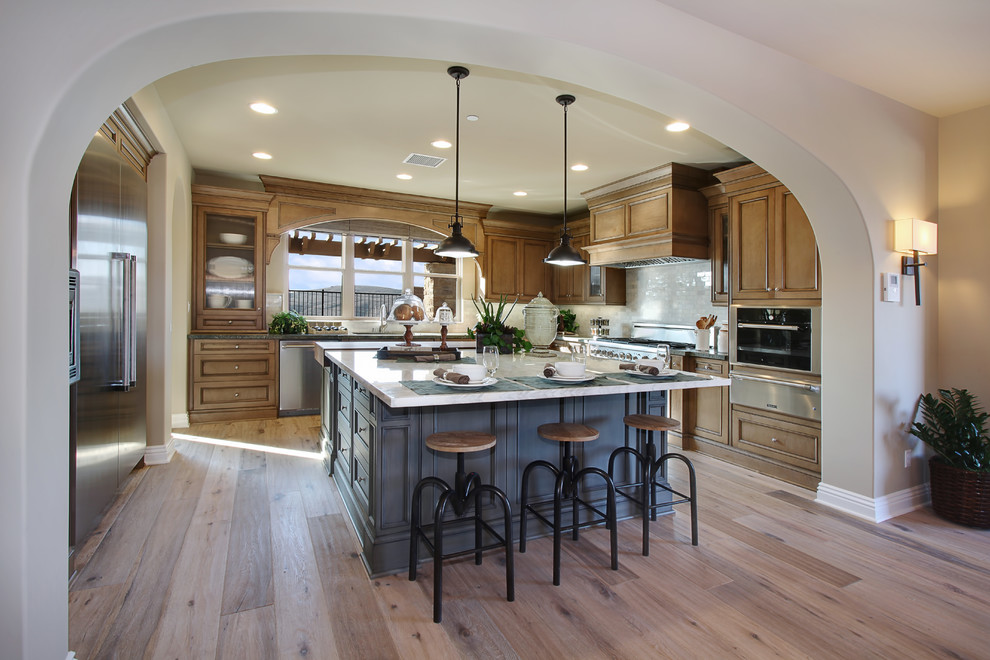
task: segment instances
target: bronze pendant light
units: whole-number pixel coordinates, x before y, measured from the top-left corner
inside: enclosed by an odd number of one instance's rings
[[[545,263],[560,266],[571,266],[587,264],[587,260],[583,258],[579,251],[571,245],[571,236],[567,231],[567,173],[568,169],[567,148],[567,116],[568,106],[575,102],[576,98],[572,95],[564,94],[556,97],[556,102],[562,106],[564,111],[564,126],[563,137],[564,147],[563,152],[564,156],[563,215],[563,225],[560,245],[553,249],[544,260]]]
[[[440,257],[462,258],[477,257],[479,254],[469,239],[463,236],[462,231],[463,223],[459,211],[459,151],[460,141],[459,136],[460,114],[460,81],[469,75],[469,70],[462,66],[450,66],[446,72],[456,80],[456,118],[455,141],[455,212],[448,226],[451,230],[451,235],[443,240],[433,252]]]

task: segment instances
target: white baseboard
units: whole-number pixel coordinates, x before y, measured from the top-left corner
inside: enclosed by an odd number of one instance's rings
[[[67,655],[67,656],[66,660],[77,660],[75,653],[76,652],[70,651],[69,651]]]
[[[930,501],[930,493],[928,483],[922,484],[877,498],[868,497],[823,483],[818,486],[816,501],[831,507],[873,522],[881,522],[910,512],[927,505]]]
[[[189,418],[188,413],[173,413],[171,419],[171,428],[189,428]]]
[[[144,462],[148,465],[154,465],[167,464],[175,452],[174,440],[169,436],[165,445],[155,445],[146,447],[144,455]]]

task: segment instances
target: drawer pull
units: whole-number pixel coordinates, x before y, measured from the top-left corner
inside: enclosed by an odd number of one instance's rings
[[[779,443],[778,439],[775,437],[771,437],[771,443]]]
[[[232,325],[232,320],[228,320],[227,323],[228,325]]]
[[[234,370],[239,370],[239,365],[234,365]]]
[[[241,347],[238,345],[234,345],[234,349],[238,349]]]
[[[358,434],[363,433],[368,430],[368,427],[363,427],[359,426],[358,429]]]
[[[349,407],[341,405],[343,406],[340,406],[340,412],[345,412],[349,409],[347,408]]]
[[[235,392],[234,394],[234,398],[238,398],[239,397],[239,393]]]
[[[362,482],[366,480],[366,478],[364,477],[357,477],[355,481],[360,484]]]

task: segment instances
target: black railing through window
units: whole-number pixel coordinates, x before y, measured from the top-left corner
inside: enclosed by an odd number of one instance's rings
[[[288,309],[307,317],[327,317],[340,316],[342,312],[342,293],[338,291],[316,290],[293,290],[289,289]],[[381,306],[385,305],[387,310],[391,308],[393,302],[402,293],[376,292],[354,292],[354,317],[378,317]]]

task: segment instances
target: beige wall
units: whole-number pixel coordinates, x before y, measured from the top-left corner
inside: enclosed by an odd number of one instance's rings
[[[987,263],[990,240],[990,106],[941,119],[939,134],[939,215],[938,275],[939,317],[938,322],[939,352],[938,387],[966,388],[978,395],[985,406],[990,406],[990,352],[985,339],[990,331],[990,268]]]

